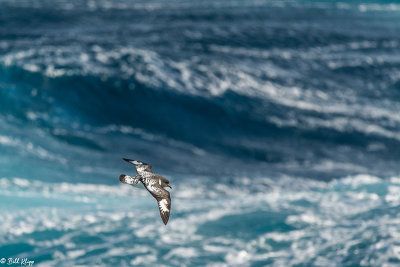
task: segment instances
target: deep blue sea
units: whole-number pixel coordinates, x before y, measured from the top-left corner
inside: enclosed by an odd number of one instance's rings
[[[28,258],[37,266],[386,266],[400,266],[400,4],[393,1],[303,1],[153,0],[145,1],[115,0],[0,0],[0,259]],[[162,224],[156,202],[147,191],[122,184],[117,180],[121,173],[135,175],[133,166],[123,161],[122,156],[150,163],[155,171],[171,181],[172,213],[167,227]]]

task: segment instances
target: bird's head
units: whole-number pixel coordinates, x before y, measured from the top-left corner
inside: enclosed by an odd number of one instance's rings
[[[163,188],[168,187],[172,189],[171,184],[170,186],[169,180],[163,177],[161,179],[160,177],[161,184],[160,184]]]

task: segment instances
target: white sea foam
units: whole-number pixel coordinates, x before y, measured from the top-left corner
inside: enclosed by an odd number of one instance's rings
[[[0,136],[0,144],[9,146],[13,146],[14,147],[19,145],[20,143],[16,139],[6,136]]]
[[[184,149],[190,151],[195,154],[200,155],[204,155],[207,153],[204,150],[191,144],[180,141],[164,136],[165,135],[151,133],[140,128],[135,128],[130,126],[124,125],[118,125],[112,124],[102,127],[94,128],[88,125],[84,127],[86,131],[93,131],[101,134],[105,134],[113,132],[117,132],[125,134],[137,136],[144,140],[154,142],[159,142],[164,145],[168,145],[175,148]]]
[[[198,255],[197,249],[189,247],[180,247],[172,250],[164,257],[167,259],[168,259],[174,256],[177,257],[184,258],[188,258],[197,257]]]
[[[33,143],[29,141],[25,142],[19,139],[14,137],[4,136],[0,135],[0,145],[18,148],[19,152],[23,154],[27,154],[27,153],[31,156],[46,160],[57,161],[63,164],[65,164],[67,161],[64,157],[56,155],[40,146]]]
[[[327,128],[344,132],[353,131],[400,140],[399,134],[394,130],[400,123],[400,115],[392,111],[399,108],[395,102],[389,101],[384,105],[371,103],[367,105],[359,103],[357,93],[332,81],[331,92],[323,91],[313,86],[302,88],[295,84],[287,85],[272,80],[277,79],[286,80],[302,78],[303,74],[293,69],[287,70],[280,68],[268,60],[260,63],[253,58],[251,65],[236,61],[227,63],[211,59],[206,61],[198,57],[180,58],[166,58],[158,52],[130,46],[107,48],[95,45],[90,53],[83,48],[75,45],[69,46],[42,46],[22,51],[14,51],[0,57],[0,61],[7,65],[20,65],[28,71],[42,71],[44,75],[55,77],[69,75],[82,75],[93,74],[105,80],[110,76],[121,75],[125,77],[135,77],[137,81],[156,89],[168,88],[186,94],[192,94],[207,97],[220,96],[230,90],[247,96],[260,98],[267,103],[271,102],[302,111],[311,111],[331,116],[329,119],[308,115],[291,116],[280,118],[274,115],[265,119],[280,126],[295,126],[301,128]],[[388,41],[381,43],[366,40],[300,49],[280,49],[264,50],[212,45],[210,49],[216,52],[256,58],[264,58],[279,57],[285,59],[299,59],[313,61],[323,59],[323,64],[332,69],[383,64],[396,64],[400,62],[400,57],[389,54],[372,54],[364,55],[356,52],[363,49],[372,49],[378,46],[389,47],[397,47],[396,41]],[[118,126],[120,131],[140,136],[147,140],[152,140],[158,136],[139,129]],[[400,78],[399,73],[391,72],[390,85]],[[37,113],[27,112],[28,119],[34,120],[38,117]],[[49,158],[49,155],[42,151],[37,154],[43,158]],[[191,148],[196,153],[205,153],[200,148]],[[177,140],[171,140],[177,145],[183,145]],[[116,66],[109,62],[120,62]]]
[[[213,256],[224,260],[209,261],[210,266],[240,264],[245,266],[270,259],[273,266],[300,264],[319,264],[330,263],[334,267],[351,255],[359,244],[366,244],[359,248],[359,253],[373,253],[377,265],[398,254],[395,241],[400,235],[397,215],[388,213],[384,216],[375,216],[374,211],[389,207],[396,208],[399,202],[399,178],[383,179],[365,173],[327,182],[297,179],[289,176],[278,180],[266,178],[253,179],[250,185],[246,177],[235,182],[239,187],[213,182],[213,187],[203,179],[194,179],[177,183],[172,192],[172,212],[169,224],[165,227],[159,217],[156,202],[145,192],[124,185],[116,186],[62,183],[49,183],[18,178],[0,178],[0,198],[37,199],[26,203],[24,208],[12,209],[1,206],[2,210],[7,209],[0,221],[3,226],[0,232],[0,243],[6,239],[16,243],[21,236],[27,236],[35,247],[54,252],[53,260],[45,263],[51,265],[69,261],[71,265],[88,264],[95,259],[85,256],[100,250],[95,258],[103,260],[114,258],[126,259],[130,264],[153,265],[162,257],[167,263],[190,265],[192,260]],[[281,231],[277,228],[256,233],[248,227],[231,230],[243,220],[250,226],[254,223],[267,226],[282,215],[281,224],[291,226],[293,230]],[[274,212],[278,217],[265,215],[266,222],[258,222],[246,217],[253,212],[260,215]],[[46,240],[36,239],[36,233],[50,230],[62,233],[55,236],[48,235]],[[219,224],[226,225],[225,230],[215,234],[209,233]],[[377,243],[372,240],[376,235],[388,237]],[[267,187],[252,187],[253,182],[270,185]],[[83,240],[96,236],[101,238],[92,243]],[[371,260],[363,255],[359,260],[371,264]],[[41,203],[54,203],[54,208],[42,206]],[[160,255],[158,251],[162,248],[168,248],[166,254]],[[77,197],[92,200],[73,202]],[[190,190],[194,197],[189,197],[184,190]],[[206,191],[215,192],[202,195]],[[63,249],[55,249],[61,245]]]

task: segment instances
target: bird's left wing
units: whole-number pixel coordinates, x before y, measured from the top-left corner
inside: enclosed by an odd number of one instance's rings
[[[134,177],[123,174],[122,173],[119,177],[120,182],[121,182],[125,184],[129,184],[138,188],[144,188],[143,184],[140,181],[139,175]]]

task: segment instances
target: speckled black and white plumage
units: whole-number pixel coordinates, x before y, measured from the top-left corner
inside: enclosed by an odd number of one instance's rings
[[[121,174],[119,178],[122,183],[124,183],[136,186],[142,183],[144,186],[158,202],[160,214],[164,224],[166,225],[169,219],[171,207],[171,203],[170,194],[164,187],[168,187],[173,188],[169,185],[169,181],[164,177],[157,174],[152,173],[152,169],[151,165],[141,162],[124,158],[124,160],[130,163],[135,165],[136,170],[138,174],[137,176],[133,177]]]
[[[122,173],[119,177],[119,180],[123,183],[131,185],[135,187],[144,189],[145,188],[143,184],[140,181],[140,177],[138,175],[134,177],[123,174]]]

